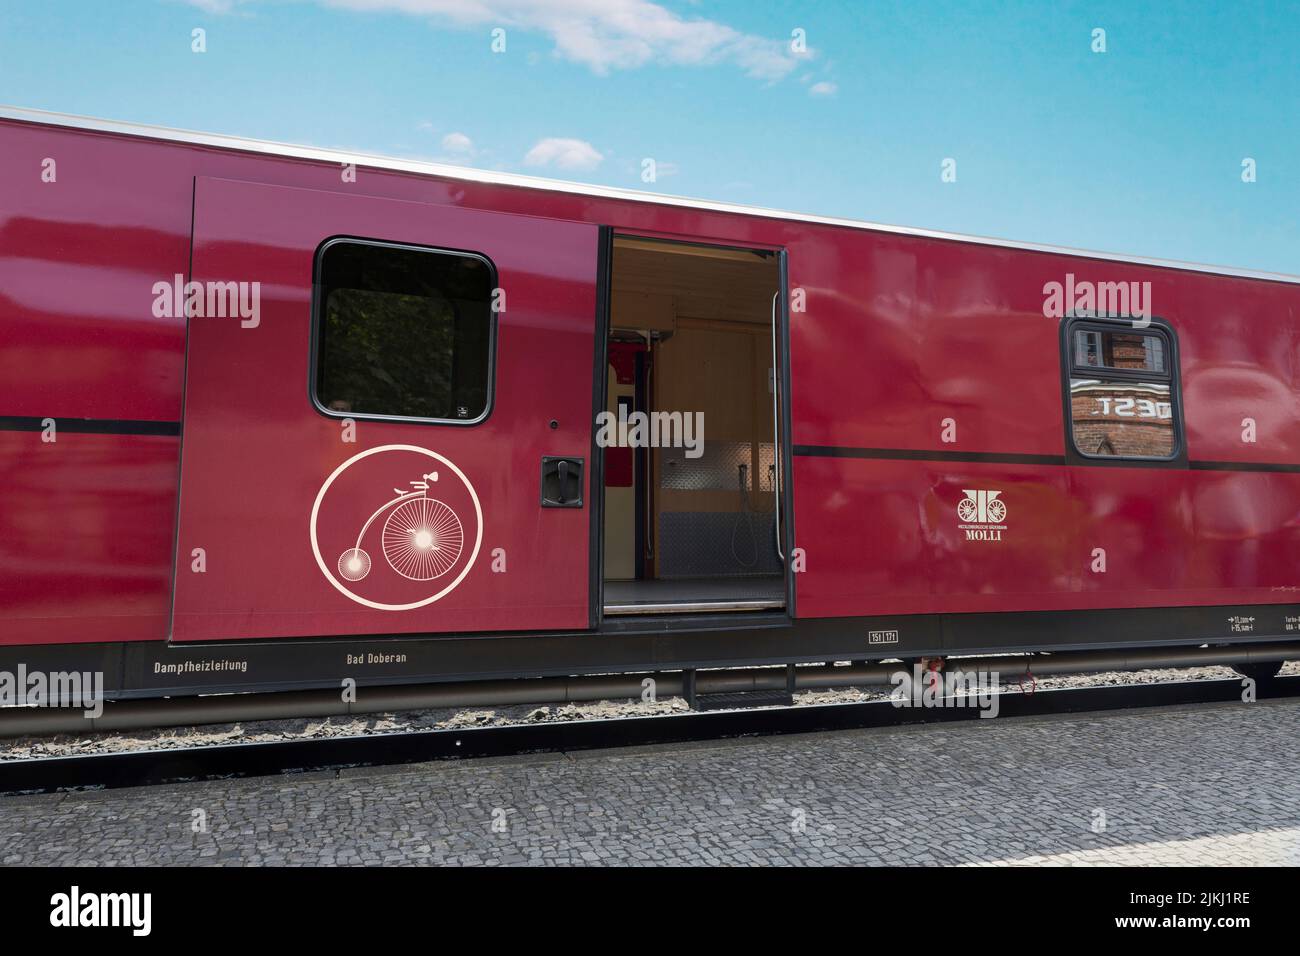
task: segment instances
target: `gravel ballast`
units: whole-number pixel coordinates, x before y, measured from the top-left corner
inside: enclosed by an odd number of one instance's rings
[[[617,700],[549,705],[518,705],[490,708],[436,709],[380,714],[244,722],[86,734],[0,739],[0,760],[6,760],[150,750],[168,750],[229,743],[278,741],[464,728],[495,727],[544,722],[596,720],[689,713],[685,699],[673,697],[655,701]],[[1236,673],[1226,666],[1083,674],[1038,678],[1033,689],[1040,690],[1234,678]],[[887,699],[892,688],[883,686],[813,690],[795,694],[795,706],[866,702]],[[1300,675],[1300,661],[1285,664],[1283,675]],[[1020,684],[1003,684],[1006,691],[1021,692]]]

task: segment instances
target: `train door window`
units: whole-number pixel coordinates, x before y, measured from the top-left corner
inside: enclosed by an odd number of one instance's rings
[[[1090,459],[1114,460],[1173,461],[1181,452],[1179,397],[1177,392],[1176,355],[1172,331],[1163,323],[1137,328],[1130,322],[1076,319],[1070,320],[1064,340],[1068,345],[1067,361],[1070,440],[1077,455]]]
[[[332,239],[322,245],[316,257],[314,334],[315,355],[313,397],[319,409],[327,414],[472,424],[487,417],[491,402],[493,338],[492,295],[497,282],[491,262],[481,255],[362,240]]]

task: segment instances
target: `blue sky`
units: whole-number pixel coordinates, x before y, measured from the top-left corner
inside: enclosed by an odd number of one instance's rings
[[[845,217],[1095,249],[1300,274],[1300,69],[1296,62],[1300,2],[1118,2],[762,2],[651,0],[6,0],[0,7],[0,103],[396,155]],[[641,182],[644,158],[656,160],[658,181]],[[945,158],[956,159],[957,182],[940,181]],[[194,28],[206,30],[206,53],[191,52]],[[1255,160],[1257,181],[1242,182],[1242,160]],[[1093,52],[1095,28],[1105,29],[1106,53]],[[505,29],[505,52],[491,49],[495,28]],[[795,30],[805,31],[807,52],[791,50]]]

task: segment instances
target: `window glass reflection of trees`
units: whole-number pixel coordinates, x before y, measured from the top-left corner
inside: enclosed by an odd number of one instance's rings
[[[318,400],[334,412],[434,419],[471,420],[482,416],[488,401],[491,341],[491,271],[480,258],[361,243],[339,243],[326,248],[320,267],[322,312],[318,348]]]

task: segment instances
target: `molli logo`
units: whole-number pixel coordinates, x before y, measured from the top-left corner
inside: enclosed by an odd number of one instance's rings
[[[428,449],[409,445],[385,445],[359,453],[338,466],[319,489],[311,514],[311,545],[318,567],[334,588],[358,604],[381,610],[409,610],[432,604],[456,588],[472,568],[482,544],[483,516],[478,496],[467,476],[452,461]]]
[[[965,532],[966,541],[1000,541],[1007,526],[1003,523],[1007,514],[1006,503],[1000,499],[1001,491],[993,490],[974,490],[962,489],[966,497],[959,502],[956,510],[961,523],[957,526]]]

